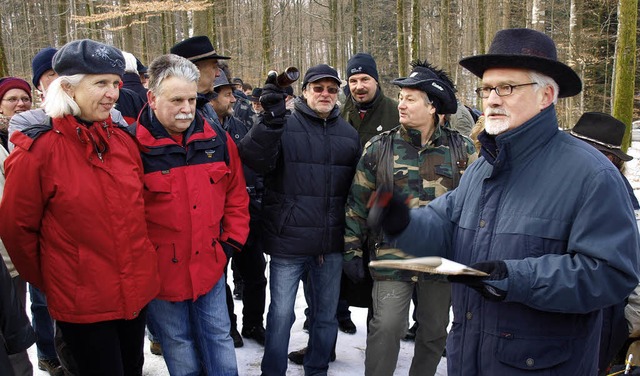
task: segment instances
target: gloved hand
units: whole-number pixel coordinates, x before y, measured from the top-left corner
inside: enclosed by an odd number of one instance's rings
[[[233,255],[235,251],[235,248],[229,244],[225,242],[221,242],[221,245],[225,254],[227,258],[227,262],[230,260]]]
[[[367,226],[376,232],[381,229],[387,234],[392,236],[400,233],[407,227],[410,221],[410,210],[407,204],[408,198],[398,193],[394,193],[386,191],[375,191],[371,196],[367,205],[369,212],[367,219]]]
[[[490,275],[484,277],[461,275],[452,275],[448,277],[448,281],[455,283],[462,283],[475,290],[485,298],[489,300],[498,302],[506,299],[507,291],[498,288],[487,283],[493,281],[499,281],[508,278],[508,270],[505,262],[499,260],[497,261],[489,261],[476,263],[470,266],[471,268],[482,271]]]
[[[346,276],[355,284],[357,284],[363,281],[365,276],[365,272],[362,257],[355,256],[351,260],[343,262],[343,271]]]
[[[285,91],[276,84],[277,73],[271,72],[265,82],[262,93],[259,100],[264,110],[263,117],[265,124],[271,127],[282,127],[285,123],[286,105],[285,103],[286,95]]]

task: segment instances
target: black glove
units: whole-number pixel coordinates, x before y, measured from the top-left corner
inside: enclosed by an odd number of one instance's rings
[[[485,298],[489,300],[498,302],[506,299],[507,291],[499,289],[486,283],[486,282],[502,280],[508,278],[508,270],[505,261],[487,261],[470,265],[471,268],[490,274],[485,277],[462,275],[452,275],[448,277],[448,281],[455,283],[462,283],[475,290]]]
[[[272,127],[280,127],[284,125],[286,120],[285,116],[286,112],[286,105],[285,100],[287,96],[283,89],[276,85],[276,80],[277,74],[273,71],[268,77],[263,88],[263,90],[259,100],[264,110],[263,117],[265,124]]]
[[[230,260],[233,255],[235,251],[235,248],[229,244],[224,242],[221,242],[221,245],[225,254],[227,258],[227,262]]]
[[[400,194],[396,193],[381,191],[375,191],[371,196],[368,203],[369,211],[367,222],[368,227],[377,233],[381,228],[387,234],[392,236],[400,233],[407,227],[410,221],[410,210],[406,203],[407,199]]]
[[[355,284],[357,284],[363,281],[365,276],[363,261],[362,257],[353,257],[351,260],[343,262],[343,271],[346,276]]]

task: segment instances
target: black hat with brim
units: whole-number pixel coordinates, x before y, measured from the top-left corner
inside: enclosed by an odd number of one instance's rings
[[[185,58],[195,63],[196,62],[208,59],[230,59],[230,57],[222,56],[217,54],[211,42],[207,36],[196,36],[184,40],[171,47],[170,52]]]
[[[251,95],[248,96],[249,100],[253,102],[259,102],[259,99],[262,94],[263,89],[258,87],[253,89]]]
[[[438,114],[452,114],[457,112],[457,102],[453,88],[443,80],[439,78],[437,74],[429,68],[421,66],[416,66],[408,77],[399,78],[392,81],[391,83],[400,87],[406,87],[424,91],[432,101],[436,109]]]
[[[579,120],[569,132],[573,136],[587,142],[598,150],[616,155],[623,161],[629,161],[634,158],[622,151],[621,146],[626,128],[624,123],[610,115],[599,112],[588,112],[583,114]]]
[[[573,69],[557,60],[557,53],[554,41],[544,34],[534,30],[521,28],[523,29],[509,29],[498,31],[493,40],[487,54],[464,58],[458,63],[475,75],[481,78],[486,70],[492,68],[509,68],[530,69],[551,77],[559,86],[558,98],[570,97],[579,93],[582,89],[582,83],[578,75]]]

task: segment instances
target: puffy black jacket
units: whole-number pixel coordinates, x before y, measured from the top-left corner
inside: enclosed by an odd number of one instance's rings
[[[320,118],[307,105],[303,99],[297,98],[295,104],[295,110],[288,118],[284,127],[272,128],[265,125],[261,119],[240,142],[239,149],[242,161],[256,171],[265,174],[265,191],[263,199],[264,237],[265,251],[273,256],[290,257],[317,255],[342,251],[344,243],[345,203],[361,150],[358,132],[339,116],[339,111],[336,106],[327,119]]]

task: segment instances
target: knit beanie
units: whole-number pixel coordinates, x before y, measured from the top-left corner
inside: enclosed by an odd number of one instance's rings
[[[363,73],[373,77],[377,82],[379,79],[376,62],[370,54],[364,53],[357,53],[348,60],[347,65],[346,71],[347,75],[347,79],[351,76],[355,74],[359,74]]]
[[[52,59],[55,54],[58,50],[51,47],[47,47],[40,50],[34,57],[32,61],[32,72],[33,76],[32,81],[33,85],[37,88],[39,84],[40,79],[44,73],[52,68]]]
[[[32,98],[31,93],[31,88],[28,82],[22,79],[14,77],[5,77],[0,79],[0,101],[4,97],[7,92],[12,89],[20,89],[26,92],[30,99]]]
[[[76,74],[115,74],[121,76],[125,73],[125,63],[123,54],[116,48],[105,44],[88,39],[83,39],[70,42],[63,46],[53,57],[53,69],[61,76],[68,76]]]

